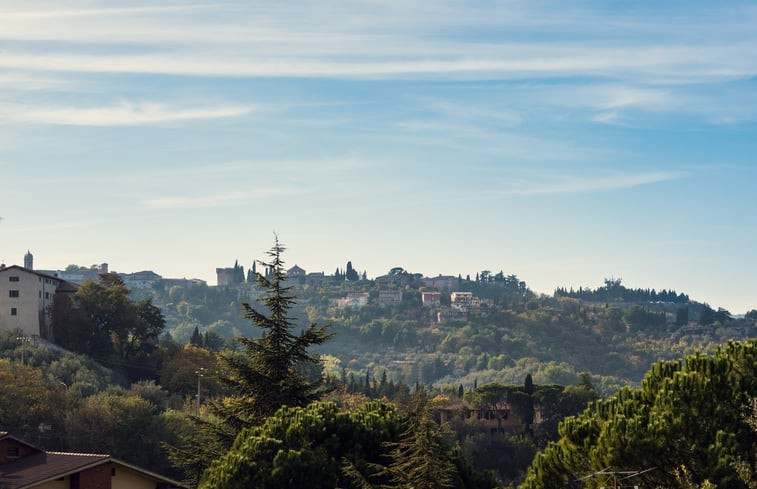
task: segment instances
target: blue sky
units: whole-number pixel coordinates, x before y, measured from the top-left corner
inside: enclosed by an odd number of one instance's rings
[[[551,294],[556,286],[599,286],[605,277],[620,277],[627,286],[683,290],[693,298],[740,313],[757,307],[755,244],[757,237],[757,7],[751,2],[329,1],[184,2],[0,1],[0,260],[18,264],[29,248],[39,269],[108,262],[117,271],[152,269],[168,277],[199,277],[215,283],[214,268],[263,257],[276,232],[288,247],[287,264],[330,273],[350,260],[372,278],[397,265],[426,275],[471,274],[484,269],[516,274],[538,292]]]

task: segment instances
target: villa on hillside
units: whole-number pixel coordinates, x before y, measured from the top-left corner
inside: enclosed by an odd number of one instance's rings
[[[524,420],[514,413],[507,403],[494,407],[477,407],[463,400],[455,400],[436,410],[439,423],[444,424],[457,415],[467,419],[478,420],[479,424],[489,435],[520,434],[524,432],[526,428]],[[538,405],[534,405],[533,425],[536,426],[542,422],[542,408]]]
[[[455,288],[459,287],[461,281],[460,277],[439,275],[435,277],[424,277],[422,280],[424,285],[431,287],[436,287],[440,289],[446,289],[451,290]]]
[[[364,306],[368,304],[369,297],[369,293],[365,292],[355,292],[351,293],[348,293],[346,297],[339,299],[337,299],[336,304],[338,308],[355,307],[360,307]]]
[[[400,304],[402,301],[402,290],[398,289],[394,290],[380,290],[378,293],[378,302],[382,304]]]
[[[286,271],[287,278],[291,278],[302,277],[306,276],[306,271],[300,267],[295,264],[295,265]]]
[[[437,322],[440,323],[459,322],[463,322],[467,320],[468,316],[467,310],[463,310],[458,308],[444,307],[438,311],[437,316]]]
[[[421,293],[422,307],[438,307],[441,303],[441,293],[434,291],[422,291]]]

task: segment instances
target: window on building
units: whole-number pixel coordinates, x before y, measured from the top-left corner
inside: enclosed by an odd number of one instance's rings
[[[47,292],[45,292],[45,299],[49,299],[49,293]]]
[[[17,308],[11,308],[11,316],[17,316]]]
[[[19,282],[19,276],[9,276],[9,281],[12,282]]]
[[[6,448],[6,457],[9,458],[18,458],[19,456],[19,448],[16,446],[10,446]]]
[[[9,297],[19,297],[19,291],[17,290],[9,290]]]

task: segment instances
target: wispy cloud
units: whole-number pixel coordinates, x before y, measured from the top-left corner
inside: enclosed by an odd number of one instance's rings
[[[0,39],[25,42],[18,47],[6,47],[0,62],[2,67],[29,70],[110,73],[151,73],[206,76],[369,77],[446,76],[515,78],[583,75],[665,80],[679,83],[701,78],[720,79],[757,74],[757,63],[753,55],[757,42],[753,31],[754,9],[734,7],[738,15],[704,9],[711,22],[677,23],[646,15],[643,8],[619,15],[589,6],[553,8],[528,2],[508,2],[507,9],[495,4],[462,5],[451,1],[436,2],[432,8],[425,2],[294,2],[233,2],[154,6],[92,7],[90,2],[68,2],[62,9],[57,2],[29,9],[28,2],[16,2],[5,8],[4,18],[9,20],[0,31]],[[489,28],[496,28],[499,35],[494,36]]]
[[[63,90],[68,91],[75,88],[74,83],[62,77],[58,77],[35,73],[26,72],[22,73],[7,72],[5,73],[0,73],[0,88],[7,90],[25,91],[52,90],[60,91]]]
[[[608,175],[589,175],[583,176],[557,175],[547,179],[533,179],[514,181],[505,184],[501,190],[494,192],[498,194],[521,196],[531,196],[576,193],[585,193],[618,190],[658,183],[684,178],[687,174],[680,172],[663,171],[663,172],[629,173],[620,173]]]
[[[589,43],[572,46],[536,46],[525,50],[518,46],[503,46],[498,54],[478,53],[468,45],[465,53],[407,60],[407,54],[392,56],[384,60],[368,60],[358,51],[346,52],[341,56],[328,57],[307,56],[307,48],[294,47],[288,55],[277,56],[263,55],[256,49],[226,51],[156,52],[145,54],[120,54],[109,52],[94,54],[7,51],[0,59],[0,67],[19,70],[78,72],[165,74],[193,76],[258,77],[322,77],[329,78],[431,76],[457,76],[465,78],[542,78],[591,74],[595,76],[616,77],[654,81],[658,79],[667,80],[677,77],[679,81],[729,79],[751,76],[757,73],[757,60],[741,56],[754,52],[757,46],[734,51],[731,46],[711,47],[668,46],[656,49],[646,49],[642,57],[640,48],[598,48]],[[722,58],[740,58],[727,64]]]
[[[622,114],[616,110],[610,111],[604,111],[594,115],[591,119],[595,122],[606,124],[617,125],[622,125]]]
[[[163,6],[142,6],[120,7],[82,8],[57,9],[51,5],[38,10],[28,10],[28,3],[18,3],[19,7],[5,11],[4,17],[15,21],[41,19],[53,19],[85,17],[108,17],[128,15],[165,14],[175,14],[181,12],[188,12],[213,8],[213,5],[207,4]],[[61,5],[56,2],[56,6]]]
[[[257,189],[253,192],[247,193],[228,193],[208,195],[177,196],[171,197],[167,196],[145,199],[141,203],[147,207],[157,209],[194,209],[224,207],[239,205],[258,199],[263,199],[273,197],[299,195],[307,191],[294,187],[278,187],[280,188]]]
[[[149,102],[122,102],[114,105],[95,107],[45,106],[14,104],[0,104],[0,120],[27,123],[68,125],[89,126],[128,126],[158,124],[238,117],[252,112],[256,107],[237,105],[227,105],[208,107],[188,107]]]

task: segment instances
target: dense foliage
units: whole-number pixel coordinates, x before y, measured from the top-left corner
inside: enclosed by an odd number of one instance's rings
[[[371,472],[371,467],[385,463],[384,457],[389,453],[384,443],[397,439],[402,428],[402,421],[398,412],[390,405],[375,402],[367,404],[352,412],[342,412],[334,403],[313,403],[306,407],[284,407],[260,426],[247,429],[241,433],[228,453],[213,463],[203,478],[201,488],[224,488],[228,489],[256,487],[283,488],[297,487],[328,488],[340,487],[349,488],[361,487],[352,481],[352,472],[343,470],[344,465],[362,474]]]
[[[359,489],[369,487],[433,489],[452,488],[495,488],[496,480],[473,473],[459,452],[454,450],[430,415],[423,392],[416,397],[416,407],[409,413],[402,413],[393,405],[378,401],[369,402],[353,410],[342,410],[334,403],[314,402],[305,407],[283,407],[261,425],[243,430],[229,452],[214,462],[204,474],[200,489],[221,488],[228,489],[257,487],[274,488],[289,488],[294,487]]]
[[[537,455],[522,488],[541,488],[564,487],[581,477],[610,467],[620,470],[635,470],[654,469],[637,478],[648,487],[673,487],[679,479],[676,474],[686,473],[695,484],[711,483],[719,487],[748,488],[748,482],[757,479],[757,432],[748,420],[750,396],[757,394],[757,339],[740,343],[730,342],[710,355],[695,354],[682,360],[659,362],[649,371],[638,389],[624,388],[609,399],[597,402],[579,416],[566,419],[560,427],[560,440],[548,446],[544,453]],[[587,480],[584,487],[599,487],[605,483],[601,478]]]
[[[165,325],[165,320],[160,309],[153,304],[151,297],[135,301],[130,297],[130,293],[119,276],[112,274],[101,274],[99,282],[87,281],[78,289],[73,300],[64,295],[56,294],[53,306],[53,314],[55,337],[57,343],[73,351],[89,355],[107,363],[115,363],[151,353],[157,345],[157,338],[162,332]]]

